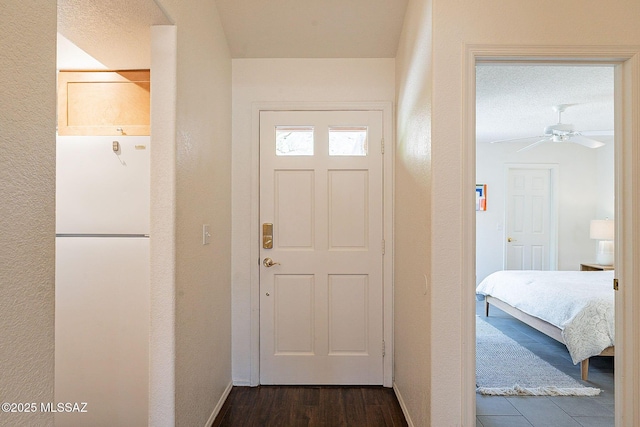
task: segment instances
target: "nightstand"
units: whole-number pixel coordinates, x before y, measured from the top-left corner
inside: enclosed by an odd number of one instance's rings
[[[612,265],[591,264],[587,263],[581,263],[580,266],[580,270],[583,271],[601,271],[614,270],[614,266]]]

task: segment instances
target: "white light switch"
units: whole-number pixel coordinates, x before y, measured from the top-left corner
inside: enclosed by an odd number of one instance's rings
[[[204,224],[203,227],[203,233],[202,244],[205,245],[209,244],[210,242],[211,235],[210,232],[210,225],[206,224]]]

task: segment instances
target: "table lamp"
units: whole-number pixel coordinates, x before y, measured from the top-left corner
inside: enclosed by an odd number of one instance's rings
[[[604,220],[592,220],[590,223],[590,238],[598,241],[597,253],[596,260],[597,264],[604,265],[613,265],[614,261],[614,246],[613,242],[614,238],[614,221],[606,219]]]

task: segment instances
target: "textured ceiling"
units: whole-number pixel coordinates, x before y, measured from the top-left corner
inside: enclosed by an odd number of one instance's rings
[[[587,131],[613,130],[614,126],[614,69],[609,66],[487,65],[478,65],[477,70],[477,87],[476,124],[478,142],[488,142],[493,140],[543,135],[545,126],[557,123],[557,113],[553,111],[552,106],[560,104],[578,104],[568,108],[562,115],[562,122],[573,124],[576,130]]]
[[[268,0],[216,0],[233,58],[391,58],[395,57],[408,0]]]
[[[150,68],[150,26],[172,24],[163,12],[153,0],[58,0],[58,32],[109,69],[117,70],[126,69],[145,69]]]

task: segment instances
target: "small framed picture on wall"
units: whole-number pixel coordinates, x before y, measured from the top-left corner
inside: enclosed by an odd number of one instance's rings
[[[487,184],[476,184],[476,211],[487,211]]]

